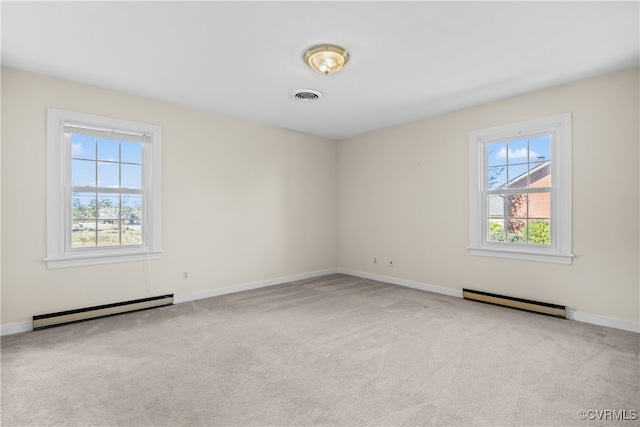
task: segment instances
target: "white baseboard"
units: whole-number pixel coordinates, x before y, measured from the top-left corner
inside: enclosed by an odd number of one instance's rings
[[[462,298],[462,290],[443,287],[386,276],[342,268],[336,268],[295,275],[238,285],[196,293],[174,296],[174,303],[180,303],[265,287],[332,274],[339,273],[374,280],[406,287],[455,297]],[[604,316],[580,312],[567,309],[567,318],[576,321],[633,332],[640,333],[640,323],[621,320]],[[0,326],[0,336],[8,335],[26,332],[33,330],[33,321],[29,321]]]
[[[342,268],[338,268],[336,272],[340,273],[363,278],[385,282],[415,289],[431,292],[462,298],[462,290],[460,290],[432,285],[391,277],[374,274]]]
[[[626,321],[604,316],[587,313],[584,313],[567,309],[567,318],[573,320],[586,323],[618,329],[638,333],[640,333],[640,323],[636,322]]]
[[[271,286],[299,280],[307,279],[337,273],[338,269],[328,269],[313,272],[290,276],[243,284],[217,289],[210,290],[202,292],[183,295],[174,295],[174,303],[179,303],[191,301],[239,292]]]
[[[462,290],[447,288],[385,276],[357,271],[343,268],[338,268],[338,273],[340,273],[398,285],[427,291],[462,298]],[[640,333],[640,323],[636,322],[626,321],[599,315],[585,313],[567,309],[567,319],[602,326],[638,333]]]
[[[316,277],[337,273],[338,269],[328,269],[313,272],[283,277],[239,285],[196,293],[181,295],[174,295],[174,303],[180,303],[238,292],[265,287]],[[24,322],[5,325],[0,326],[0,336],[10,335],[25,332],[33,331],[33,321]]]
[[[0,336],[10,335],[15,334],[32,331],[33,329],[33,321],[29,321],[25,322],[17,323],[5,325],[0,326]]]

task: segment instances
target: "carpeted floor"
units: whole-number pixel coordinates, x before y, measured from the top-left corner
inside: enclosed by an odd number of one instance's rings
[[[639,425],[636,414],[640,416],[640,334],[631,333],[449,297],[359,278],[337,274],[287,284],[2,338],[2,425],[202,426],[311,425],[342,426],[369,425],[381,426],[418,425],[468,426],[477,425]],[[580,421],[579,410],[584,410],[594,421]],[[627,418],[613,423],[611,418]]]

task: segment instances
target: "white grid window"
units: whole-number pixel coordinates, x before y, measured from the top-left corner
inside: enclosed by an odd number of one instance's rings
[[[475,255],[571,264],[571,114],[564,114],[549,117],[471,132],[470,139],[470,254]]]
[[[56,268],[157,258],[160,253],[160,156],[161,130],[156,126],[50,108],[48,112],[48,243],[47,264],[49,268]]]

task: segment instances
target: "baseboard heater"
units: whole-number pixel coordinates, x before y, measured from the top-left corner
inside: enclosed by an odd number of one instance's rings
[[[33,329],[36,330],[94,319],[104,317],[130,312],[143,310],[165,306],[173,304],[173,294],[159,296],[122,302],[60,312],[33,316]]]
[[[529,311],[562,318],[566,318],[566,306],[559,305],[523,299],[467,289],[463,289],[463,298],[498,305]]]

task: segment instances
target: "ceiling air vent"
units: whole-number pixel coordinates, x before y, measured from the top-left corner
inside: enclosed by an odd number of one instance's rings
[[[316,90],[310,89],[300,89],[292,92],[291,96],[293,99],[307,101],[312,101],[320,99],[322,97],[322,93]]]

